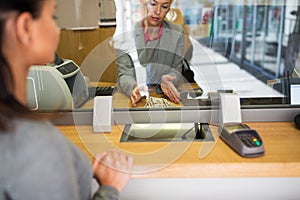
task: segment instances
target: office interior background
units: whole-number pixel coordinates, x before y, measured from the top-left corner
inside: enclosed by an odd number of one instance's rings
[[[277,0],[265,1],[217,1],[175,0],[173,7],[180,10],[184,18],[184,24],[187,28],[190,35],[204,45],[210,48],[224,56],[230,61],[237,63],[239,66],[256,75],[256,77],[266,81],[266,80],[279,78],[285,76],[285,68],[290,58],[286,53],[289,46],[293,45],[295,49],[295,53],[299,52],[299,40],[297,36],[300,32],[298,2],[293,0],[275,1]],[[118,25],[122,27],[124,31],[132,30],[134,22],[144,16],[141,7],[141,2],[136,0],[122,1],[121,6],[125,7],[125,12],[122,19]]]

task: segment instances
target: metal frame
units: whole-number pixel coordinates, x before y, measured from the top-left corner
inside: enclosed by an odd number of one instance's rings
[[[162,110],[151,111],[113,111],[113,120],[114,124],[146,123],[162,123],[189,122],[193,122],[212,123],[212,118],[218,115],[218,110],[217,109],[213,110],[164,110],[162,113]],[[241,109],[243,122],[271,122],[288,121],[292,122],[295,116],[300,113],[300,107],[290,107],[288,108],[259,108]],[[92,125],[93,115],[93,111],[76,111],[74,112],[67,112],[55,113],[55,119],[51,121],[56,125]],[[53,115],[53,113],[43,113],[43,115]]]

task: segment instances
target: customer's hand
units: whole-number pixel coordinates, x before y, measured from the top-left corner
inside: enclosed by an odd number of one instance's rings
[[[131,101],[132,105],[132,106],[136,106],[136,103],[140,101],[142,97],[139,90],[138,86],[136,86],[133,90],[130,96]]]
[[[93,163],[93,168],[94,174],[100,185],[106,185],[111,186],[115,188],[120,192],[126,185],[130,177],[130,174],[133,167],[133,158],[115,150],[110,150],[110,151],[97,155]]]
[[[175,103],[179,103],[180,101],[180,95],[175,86],[174,85],[173,81],[176,79],[176,76],[164,75],[162,77],[161,83],[160,85],[163,92],[171,101]]]

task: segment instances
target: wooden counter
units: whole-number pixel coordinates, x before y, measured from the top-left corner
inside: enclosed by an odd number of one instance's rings
[[[211,127],[215,137],[216,143],[210,142],[126,142],[119,142],[124,125],[115,125],[111,133],[92,133],[92,126],[57,126],[71,141],[77,145],[92,159],[94,154],[113,148],[117,148],[122,151],[133,156],[135,160],[135,166],[133,178],[215,178],[219,177],[223,178],[230,177],[300,177],[300,131],[296,129],[292,122],[261,122],[257,123],[247,123],[251,128],[256,129],[261,136],[263,140],[265,148],[265,155],[257,158],[243,158],[238,155],[225,144],[222,140],[218,138],[216,127]],[[209,154],[203,155],[205,148]],[[213,149],[209,150],[213,145]]]

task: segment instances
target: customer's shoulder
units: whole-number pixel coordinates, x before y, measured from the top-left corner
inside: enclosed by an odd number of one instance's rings
[[[46,121],[28,120],[17,120],[15,124],[14,132],[15,138],[17,142],[21,146],[31,152],[38,152],[46,154],[51,154],[52,156],[56,155],[56,157],[65,157],[71,154],[75,157],[78,152],[78,148],[70,141],[54,126],[50,122]]]
[[[15,130],[23,132],[27,132],[28,131],[32,133],[36,132],[37,131],[41,133],[41,134],[49,132],[57,132],[57,130],[49,121],[43,120],[29,120],[23,119],[25,120],[20,119],[19,120],[15,120],[14,124],[15,128]]]
[[[60,141],[64,143],[66,142],[66,140],[63,136],[49,121],[45,121],[41,120],[42,121],[36,120],[15,120],[14,125],[14,129],[15,134],[20,136],[21,137],[26,138],[30,138],[31,141],[38,140],[39,142],[43,142],[46,143]]]

